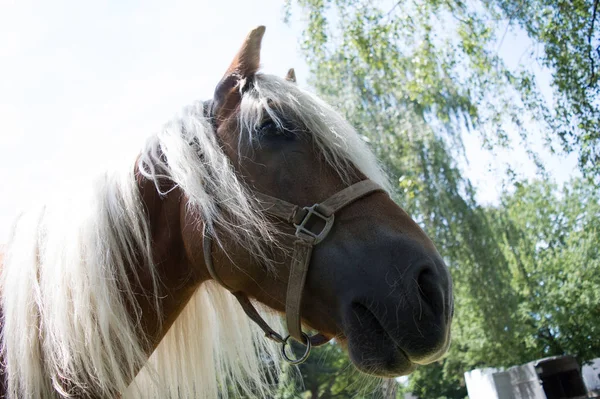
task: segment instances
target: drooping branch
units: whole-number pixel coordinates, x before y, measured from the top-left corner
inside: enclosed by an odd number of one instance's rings
[[[594,27],[597,14],[598,5],[600,0],[595,0],[593,7],[592,15],[592,19],[587,39],[588,39],[589,53],[589,57],[591,64],[591,75],[589,85],[590,88],[593,84],[595,79],[595,64],[593,52],[592,47],[592,39],[594,35]],[[600,45],[596,49],[600,57]]]
[[[397,2],[396,2],[386,14],[386,15],[384,16],[389,17],[392,13],[402,2],[402,0],[401,0]]]

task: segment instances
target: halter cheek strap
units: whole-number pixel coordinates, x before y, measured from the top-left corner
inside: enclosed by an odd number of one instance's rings
[[[289,335],[285,338],[273,330],[260,315],[246,294],[240,291],[236,291],[226,285],[220,278],[216,272],[212,260],[212,240],[205,227],[203,240],[205,264],[211,277],[218,283],[230,291],[236,298],[249,318],[255,322],[265,333],[266,337],[282,344],[282,354],[287,361],[293,364],[300,364],[308,358],[311,347],[326,344],[330,339],[321,334],[317,334],[310,337],[302,331],[301,322],[301,304],[303,291],[310,263],[313,247],[325,239],[333,226],[335,213],[350,204],[366,196],[383,189],[371,180],[363,180],[336,193],[323,202],[307,207],[302,207],[258,192],[254,193],[265,213],[283,220],[293,225],[296,229],[286,296],[286,303],[285,310],[287,326]],[[285,350],[290,337],[307,346],[304,355],[297,359],[290,359]]]

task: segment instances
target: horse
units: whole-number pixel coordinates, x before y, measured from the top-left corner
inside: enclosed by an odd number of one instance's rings
[[[127,168],[105,173],[66,199],[24,212],[14,225],[2,262],[0,282],[2,379],[5,398],[122,398],[212,398],[233,396],[269,397],[284,359],[296,365],[306,359],[312,347],[334,340],[343,345],[355,367],[366,374],[395,378],[441,358],[449,346],[453,304],[451,275],[431,240],[410,216],[390,198],[390,180],[361,136],[331,106],[296,84],[293,69],[285,78],[259,73],[261,43],[265,27],[252,29],[216,88],[212,99],[193,104],[149,138]],[[304,353],[291,353],[290,340],[303,344]],[[280,335],[283,316],[287,323],[288,336]]]

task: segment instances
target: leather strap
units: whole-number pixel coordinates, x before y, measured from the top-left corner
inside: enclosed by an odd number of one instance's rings
[[[206,224],[203,228],[203,250],[204,260],[208,271],[212,278],[219,284],[228,290],[234,292],[219,276],[214,268],[214,265],[212,261],[212,239],[208,233]]]
[[[294,223],[294,218],[300,207],[299,206],[271,196],[259,192],[255,192],[254,194],[262,208],[263,211],[271,215],[290,223]]]
[[[351,203],[365,196],[377,191],[384,191],[383,188],[371,180],[363,180],[348,187],[334,194],[324,201],[318,204],[319,211],[326,216],[330,216]],[[303,216],[303,210],[306,208],[301,208],[297,205],[288,202],[256,191],[254,194],[258,200],[264,212],[277,217],[289,223],[298,223],[299,216]]]
[[[284,357],[295,364],[302,362],[307,358],[311,347],[325,344],[330,339],[321,334],[309,337],[302,332],[301,321],[301,307],[302,297],[312,253],[312,248],[324,239],[332,227],[335,213],[344,207],[374,192],[384,190],[371,180],[363,180],[336,193],[320,204],[302,208],[297,205],[258,192],[254,193],[264,212],[292,224],[296,227],[296,239],[294,243],[286,296],[285,314],[289,336],[284,338],[272,329],[260,315],[246,294],[240,291],[236,291],[226,285],[215,271],[212,259],[212,240],[205,225],[203,235],[204,259],[208,272],[215,281],[233,293],[248,317],[252,320],[265,332],[265,336],[281,344]],[[290,360],[285,353],[285,346],[290,336],[308,346],[304,356],[297,361]],[[311,230],[312,226],[308,222],[313,216],[321,220],[321,231],[317,233]]]
[[[384,191],[383,188],[376,183],[370,180],[363,180],[344,189],[334,194],[319,205],[319,210],[326,215],[329,216],[340,210],[350,204],[368,195],[378,191]]]
[[[304,239],[299,239],[294,242],[293,258],[291,264],[286,297],[286,318],[288,334],[300,342],[306,343],[302,333],[301,322],[301,304],[303,291],[310,262],[313,246],[311,241]]]

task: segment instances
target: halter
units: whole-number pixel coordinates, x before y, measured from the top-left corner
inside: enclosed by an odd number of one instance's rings
[[[381,187],[374,182],[367,179],[352,185],[334,194],[323,202],[306,207],[302,207],[258,192],[253,193],[263,207],[264,212],[293,225],[296,231],[286,297],[285,311],[287,327],[289,335],[284,338],[272,329],[260,315],[246,294],[228,287],[219,277],[216,272],[212,260],[212,240],[205,226],[203,235],[204,259],[209,273],[214,280],[232,293],[236,298],[249,318],[255,322],[265,333],[266,337],[280,344],[283,357],[291,364],[301,364],[307,359],[313,346],[319,346],[327,343],[330,339],[319,333],[310,337],[302,331],[301,322],[301,303],[303,291],[312,253],[313,247],[325,239],[333,226],[335,213],[348,205],[377,191],[384,191]],[[285,349],[291,337],[305,345],[305,353],[299,358],[290,358]]]

